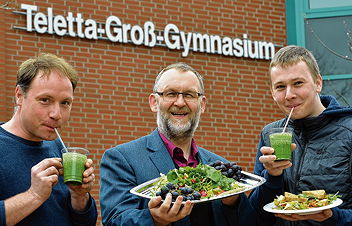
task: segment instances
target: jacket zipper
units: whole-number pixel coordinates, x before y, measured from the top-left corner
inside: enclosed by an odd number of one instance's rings
[[[295,192],[300,192],[298,191],[299,183],[299,179],[301,174],[303,162],[305,157],[305,155],[307,151],[308,144],[305,138],[304,139],[301,133],[301,136],[300,136],[304,142],[304,147],[303,152],[300,159],[299,163],[298,170],[295,180]]]

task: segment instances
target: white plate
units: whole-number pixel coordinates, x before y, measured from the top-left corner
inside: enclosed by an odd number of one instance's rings
[[[287,210],[273,209],[278,207],[272,202],[264,206],[263,209],[268,212],[274,213],[289,214],[287,215],[294,214],[305,215],[317,213],[322,211],[323,210],[332,208],[338,206],[344,202],[341,199],[337,198],[332,204],[325,206],[321,207],[311,208],[300,210]]]
[[[246,172],[242,171],[242,173],[244,177],[239,183],[239,185],[244,186],[244,189],[239,191],[237,190],[232,190],[228,191],[216,196],[206,199],[196,200],[190,201],[193,203],[197,203],[211,201],[218,199],[220,199],[239,194],[253,189],[263,184],[266,180],[262,177]],[[151,195],[151,191],[160,178],[161,177],[159,177],[146,182],[131,189],[130,192],[141,197],[147,198],[149,199],[153,198]]]

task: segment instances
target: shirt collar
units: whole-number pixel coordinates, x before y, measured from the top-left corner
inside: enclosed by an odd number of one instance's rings
[[[174,144],[164,135],[159,131],[158,132],[166,147],[171,157],[174,158],[174,150],[179,147]],[[192,137],[191,146],[191,155],[189,156],[193,156],[195,159],[197,152],[198,154],[198,149],[194,139]]]

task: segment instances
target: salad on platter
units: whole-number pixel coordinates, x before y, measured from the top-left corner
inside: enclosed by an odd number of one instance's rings
[[[164,200],[168,193],[171,193],[173,202],[179,196],[183,196],[183,201],[192,200],[196,200],[207,199],[224,194],[235,193],[246,189],[246,186],[241,185],[239,182],[243,176],[241,169],[236,163],[224,163],[220,161],[217,161],[209,165],[201,164],[194,168],[190,167],[181,167],[177,169],[170,170],[166,175],[162,175],[151,190],[151,196],[161,196]]]
[[[182,202],[185,202],[189,200],[193,203],[209,202],[217,199],[221,199],[243,193],[253,189],[265,183],[266,179],[254,174],[243,171],[235,162],[226,162],[216,161],[208,165],[200,164],[196,168],[186,167],[181,167],[178,169],[172,169],[165,175],[160,173],[160,177],[152,179],[136,186],[130,190],[131,193],[144,198],[152,199],[154,197],[161,196],[164,200],[169,192],[174,202],[178,196],[182,196]]]

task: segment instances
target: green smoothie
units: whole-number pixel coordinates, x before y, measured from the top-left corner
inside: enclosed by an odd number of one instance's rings
[[[273,133],[269,135],[271,147],[274,148],[274,155],[276,155],[276,160],[291,160],[292,156],[291,143],[292,145],[292,133],[290,132],[286,132],[282,133],[282,129],[281,128],[281,132],[275,133]]]
[[[63,153],[63,158],[64,178],[64,182],[67,183],[78,185],[82,184],[83,173],[85,169],[85,163],[87,159],[87,158],[86,154],[82,154],[77,152],[71,152],[71,150],[69,150],[70,152]]]

